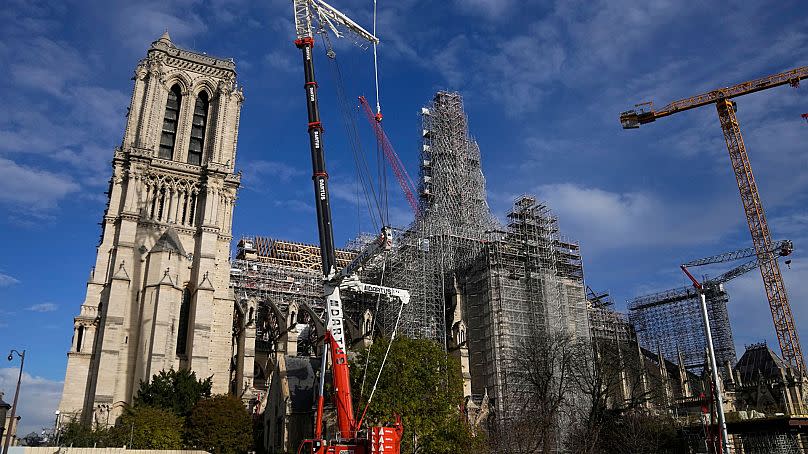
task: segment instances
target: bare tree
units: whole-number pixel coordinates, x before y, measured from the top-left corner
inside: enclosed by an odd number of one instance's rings
[[[572,402],[576,391],[576,384],[573,376],[578,353],[575,343],[568,335],[561,333],[548,333],[536,332],[518,343],[507,356],[506,395],[506,414],[499,416],[500,426],[492,440],[497,450],[518,453],[552,452],[561,446],[565,429],[562,420]]]

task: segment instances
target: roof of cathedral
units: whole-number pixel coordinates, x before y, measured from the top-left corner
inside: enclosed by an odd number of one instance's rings
[[[168,227],[152,248],[150,252],[160,252],[165,251],[178,253],[183,256],[187,255],[185,249],[184,249],[176,231],[173,227]]]
[[[733,369],[737,371],[741,374],[741,378],[745,383],[760,378],[766,379],[779,378],[781,370],[784,372],[791,367],[780,358],[768,347],[766,343],[759,343],[748,346],[745,352]]]

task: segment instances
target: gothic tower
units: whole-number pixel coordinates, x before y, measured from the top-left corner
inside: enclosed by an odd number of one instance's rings
[[[134,87],[122,144],[114,153],[108,199],[96,261],[88,281],[85,300],[75,321],[60,409],[62,415],[112,425],[126,403],[130,404],[139,384],[161,370],[187,368],[201,377],[213,376],[213,393],[228,391],[232,346],[231,333],[235,300],[228,286],[232,215],[241,176],[234,173],[238,125],[243,96],[236,84],[235,63],[230,59],[221,59],[177,48],[165,32],[149,49],[146,57],[137,65],[134,76]]]

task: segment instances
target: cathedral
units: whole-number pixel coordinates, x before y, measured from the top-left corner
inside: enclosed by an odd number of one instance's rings
[[[113,153],[112,174],[96,261],[87,284],[86,297],[75,320],[59,417],[110,426],[133,400],[141,382],[166,369],[188,369],[200,377],[212,377],[213,393],[235,393],[262,419],[265,448],[273,452],[294,449],[311,430],[317,360],[325,333],[319,247],[266,237],[240,238],[237,253],[231,258],[233,211],[241,176],[235,172],[237,138],[243,94],[236,82],[235,62],[178,48],[166,33],[150,45],[147,55],[135,68],[133,92],[122,143]],[[471,134],[460,93],[438,92],[422,111],[419,199],[421,212],[410,226],[396,231],[390,254],[374,257],[361,270],[363,281],[411,291],[412,299],[399,313],[399,301],[346,295],[345,315],[346,341],[353,352],[396,330],[405,336],[435,340],[461,363],[466,415],[476,426],[513,417],[508,410],[523,385],[514,379],[507,353],[533,332],[563,331],[575,338],[588,339],[589,331],[580,247],[562,236],[556,218],[547,206],[530,196],[518,197],[503,226],[489,210],[479,147]],[[359,239],[337,253],[337,265],[344,268],[367,242]]]
[[[85,298],[76,319],[59,410],[62,418],[79,418],[83,421],[112,424],[136,393],[140,382],[165,369],[188,368],[202,377],[213,376],[213,393],[227,393],[232,355],[231,340],[235,301],[229,286],[229,264],[232,218],[241,175],[234,173],[240,110],[244,97],[237,84],[234,60],[221,59],[176,47],[167,32],[150,45],[146,57],[135,66],[133,91],[122,143],[114,150],[107,202],[95,264],[89,276]]]

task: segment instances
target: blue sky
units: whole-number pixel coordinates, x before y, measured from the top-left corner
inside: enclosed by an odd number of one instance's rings
[[[411,175],[417,175],[418,112],[439,88],[463,93],[471,128],[480,145],[492,210],[501,217],[517,194],[535,193],[555,210],[564,233],[582,244],[587,282],[595,289],[611,291],[620,309],[631,296],[686,283],[676,266],[684,260],[744,247],[751,243],[714,108],[708,107],[671,117],[634,131],[621,130],[617,114],[639,102],[654,100],[658,105],[723,86],[808,64],[808,12],[803,1],[762,2],[740,1],[722,2],[594,0],[519,2],[513,0],[379,1],[381,99],[387,132]],[[29,349],[22,399],[23,433],[50,423],[61,389],[73,318],[78,313],[97,245],[113,146],[120,145],[134,66],[166,27],[177,45],[235,59],[246,99],[242,113],[237,167],[245,173],[234,220],[235,236],[259,234],[315,243],[316,237],[299,52],[293,47],[292,9],[287,1],[177,0],[154,2],[45,2],[10,0],[0,12],[0,53],[6,74],[0,81],[0,234],[4,240],[0,261],[0,348]],[[791,268],[783,270],[803,343],[808,341],[808,267],[803,251],[808,243],[808,125],[799,115],[808,111],[808,82],[799,90],[783,87],[738,99],[738,114],[774,237],[793,239],[797,248]],[[364,207],[356,204],[354,168],[336,99],[331,69],[320,48],[317,58],[338,244],[371,229]],[[730,315],[740,355],[744,345],[766,339],[778,351],[759,274],[754,271],[730,284]],[[346,42],[336,43],[348,97],[373,94],[372,54]],[[370,26],[371,0],[333,2],[361,23]],[[391,187],[391,217],[403,225],[408,219],[407,205],[396,187]],[[2,364],[0,386],[10,401],[16,372]],[[367,125],[357,116],[369,152],[374,152]]]

